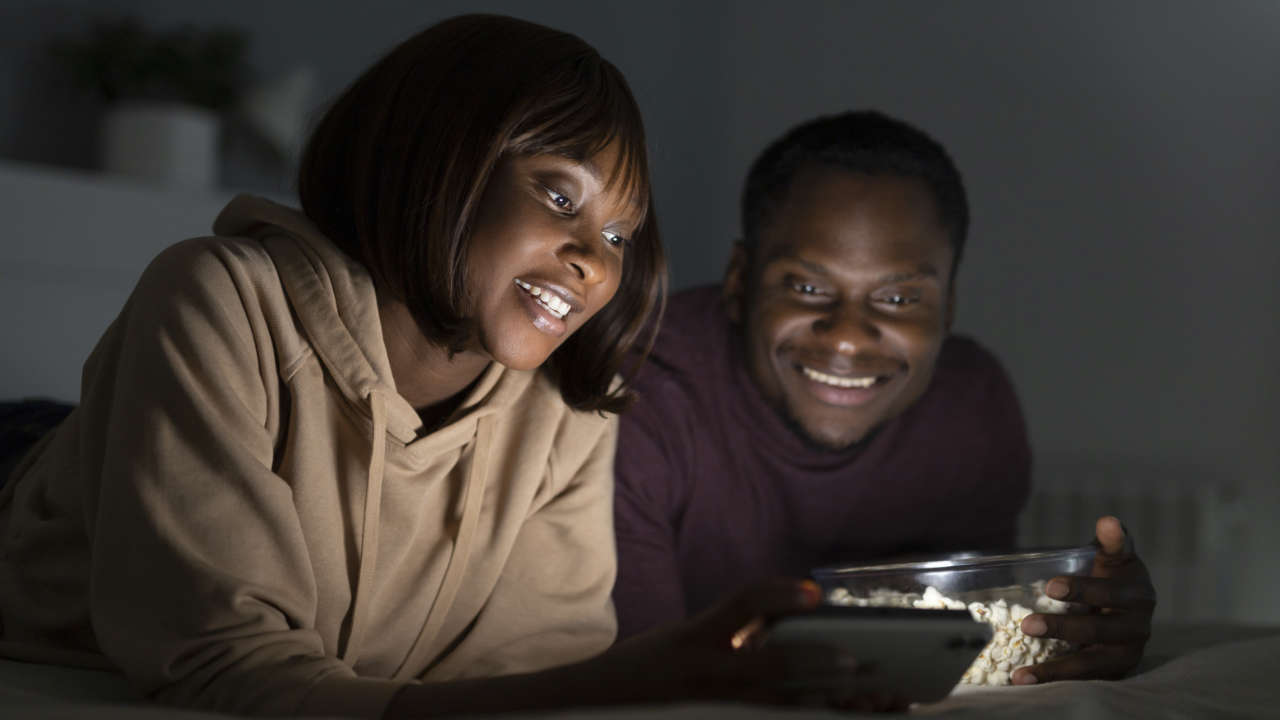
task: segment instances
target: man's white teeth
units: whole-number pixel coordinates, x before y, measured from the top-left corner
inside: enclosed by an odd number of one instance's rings
[[[554,316],[559,319],[568,313],[572,306],[552,291],[531,284],[517,278],[514,282],[532,296]]]
[[[835,376],[820,372],[807,367],[802,367],[804,374],[812,380],[837,387],[846,388],[856,387],[859,388],[867,388],[874,384],[876,380],[876,376],[860,377],[843,377]]]

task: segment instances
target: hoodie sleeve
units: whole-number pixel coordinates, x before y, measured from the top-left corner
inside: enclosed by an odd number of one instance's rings
[[[612,471],[618,424],[616,414],[603,421],[593,414],[581,413],[577,423],[569,423],[562,432],[572,446],[582,444],[582,435],[595,430],[595,439],[570,457],[551,457],[552,485],[544,501],[538,502],[522,525],[500,577],[463,644],[431,671],[432,680],[442,680],[530,672],[584,660],[605,651],[615,639],[616,618],[610,596],[617,570],[612,517]]]
[[[378,716],[401,683],[357,677],[350,668],[327,652],[314,628],[316,587],[289,484],[271,471],[275,438],[269,428],[278,415],[279,381],[274,354],[250,278],[229,247],[211,248],[209,241],[187,241],[161,254],[146,271],[127,305],[87,363],[82,393],[84,480],[93,489],[84,511],[92,547],[90,605],[94,630],[102,652],[150,697],[172,704],[240,713]]]

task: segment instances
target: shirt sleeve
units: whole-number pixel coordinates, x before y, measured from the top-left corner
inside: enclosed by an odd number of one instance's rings
[[[287,481],[272,472],[274,440],[266,422],[273,400],[267,384],[278,382],[270,341],[244,272],[209,248],[189,241],[162,253],[145,272],[128,304],[86,365],[82,446],[86,484],[95,489],[86,504],[86,524],[92,546],[90,605],[94,630],[102,652],[148,695],[162,702],[238,713],[378,716],[402,683],[357,677],[350,667],[328,653],[314,627],[317,596],[310,560]]]
[[[616,631],[616,618],[610,594],[617,573],[612,517],[612,469],[617,438],[617,415],[611,415],[602,422],[594,415],[588,421],[598,433],[578,458],[567,458],[559,453],[551,459],[552,484],[544,499],[535,497],[534,508],[522,524],[501,573],[480,614],[460,644],[431,669],[427,679],[437,681],[531,672],[584,660],[605,651],[613,642]],[[580,424],[572,424],[562,431],[566,443],[582,443],[580,433],[589,431]]]
[[[615,530],[618,548],[618,580],[614,589],[620,640],[659,625],[682,620],[687,614],[677,552],[676,529],[678,495],[672,489],[681,486],[686,473],[685,443],[677,428],[683,425],[669,416],[680,415],[662,407],[660,389],[650,387],[651,393],[641,390],[637,403],[622,416],[617,457],[615,463]]]

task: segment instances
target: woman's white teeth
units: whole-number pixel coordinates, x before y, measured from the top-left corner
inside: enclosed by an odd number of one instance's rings
[[[514,282],[532,296],[556,318],[563,318],[569,311],[572,306],[552,291],[531,284],[517,278]]]
[[[838,387],[847,388],[855,387],[860,388],[867,388],[874,384],[876,380],[876,376],[860,377],[842,377],[831,375],[817,371],[807,367],[802,367],[804,374],[809,378],[818,382]]]

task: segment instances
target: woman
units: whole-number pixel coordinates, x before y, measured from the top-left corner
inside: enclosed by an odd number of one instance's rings
[[[813,587],[779,582],[750,592],[706,617],[600,654],[614,639],[611,456],[627,386],[614,380],[664,294],[664,263],[654,224],[640,114],[621,74],[579,38],[529,23],[492,16],[463,16],[433,26],[400,45],[357,80],[326,113],[306,148],[299,177],[301,212],[248,196],[235,199],[214,222],[215,236],[181,242],[158,256],[85,365],[80,406],[21,462],[0,496],[1,655],[13,658],[118,668],[147,696],[166,703],[239,712],[407,717],[431,714],[698,697],[780,699],[780,654],[733,652],[729,639],[752,618],[812,607]]]

